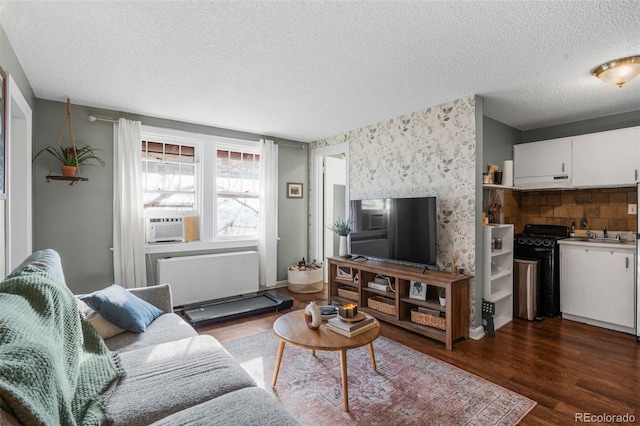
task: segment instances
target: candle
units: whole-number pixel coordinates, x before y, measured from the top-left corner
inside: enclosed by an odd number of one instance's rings
[[[352,318],[356,316],[357,312],[357,305],[355,304],[348,304],[341,307],[339,307],[339,315],[344,318]]]

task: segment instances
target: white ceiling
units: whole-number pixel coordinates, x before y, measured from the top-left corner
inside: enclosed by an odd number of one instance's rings
[[[605,85],[589,73],[597,64],[640,53],[640,1],[623,1],[425,1],[409,2],[387,1],[99,1],[95,2],[21,1],[0,1],[0,20],[38,98],[62,101],[69,95],[72,103],[299,140],[313,141],[476,93],[485,99],[485,114],[518,129],[526,130],[640,109],[640,77],[621,89]]]

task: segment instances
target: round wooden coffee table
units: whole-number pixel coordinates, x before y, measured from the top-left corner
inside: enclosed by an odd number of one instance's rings
[[[376,364],[372,342],[381,334],[379,324],[375,327],[354,337],[346,337],[327,329],[325,321],[318,330],[312,330],[307,327],[304,316],[304,310],[297,310],[278,317],[273,326],[273,331],[280,339],[273,379],[272,386],[275,387],[284,350],[286,343],[311,350],[315,357],[315,350],[334,351],[340,352],[341,371],[344,403],[344,410],[349,412],[348,399],[347,366],[346,350],[368,345],[372,367],[376,371]]]

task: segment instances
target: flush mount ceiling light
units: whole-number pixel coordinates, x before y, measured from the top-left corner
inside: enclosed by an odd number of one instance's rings
[[[592,71],[592,74],[601,79],[603,82],[621,87],[640,74],[640,56],[632,56],[614,60],[601,65]]]

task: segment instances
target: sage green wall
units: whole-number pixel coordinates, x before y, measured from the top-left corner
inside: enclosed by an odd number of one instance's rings
[[[93,291],[113,282],[112,243],[112,192],[113,124],[102,122],[90,123],[87,119],[88,115],[116,119],[121,117],[138,120],[147,125],[220,136],[253,140],[267,137],[279,143],[298,143],[292,141],[253,134],[137,115],[76,105],[72,105],[73,125],[76,142],[103,149],[106,166],[87,166],[82,168],[82,174],[90,180],[71,187],[62,181],[44,182],[50,166],[50,156],[43,156],[34,163],[34,250],[53,248],[60,253],[68,285],[76,294]],[[286,181],[302,182],[307,189],[307,148],[293,148],[281,146],[279,150],[279,224],[278,279],[286,279],[286,267],[299,257],[300,248],[306,249],[308,208],[303,201],[286,199]],[[49,145],[56,145],[65,116],[65,103],[36,99],[35,106],[34,154]],[[155,258],[172,254],[148,256],[148,271],[155,263]],[[199,251],[192,253],[178,253],[174,255],[206,254],[213,251]],[[63,143],[68,144],[68,133],[64,134]]]
[[[524,131],[522,133],[521,143],[545,140],[578,135],[592,133],[636,126],[640,126],[640,110],[624,113],[573,122],[559,125]]]
[[[34,250],[52,248],[60,254],[67,284],[74,293],[84,293],[96,290],[113,283],[112,242],[112,178],[113,138],[112,125],[90,124],[86,118],[89,112],[85,107],[72,106],[73,126],[76,144],[88,144],[105,151],[102,156],[107,166],[82,166],[81,173],[90,180],[70,187],[65,181],[53,181],[46,183],[45,178],[52,166],[49,154],[38,157],[33,166],[34,206]],[[66,103],[36,99],[33,154],[50,145],[56,146],[66,113]],[[52,173],[59,174],[59,163],[54,163]],[[61,144],[69,145],[68,135],[66,131]]]
[[[483,151],[483,171],[487,172],[487,164],[493,164],[498,165],[502,170],[503,166],[503,161],[513,159],[513,145],[517,143],[521,140],[522,135],[521,131],[484,115],[482,118],[483,124],[483,138],[484,142]]]
[[[308,163],[308,145],[304,144],[303,149],[284,145],[279,146],[278,230],[280,238],[278,244],[278,257],[277,274],[278,280],[287,281],[287,270],[289,266],[298,262],[304,256],[308,261],[308,228],[309,206],[309,187],[308,178],[309,174]],[[298,183],[303,183],[303,198],[287,198],[287,182]]]

